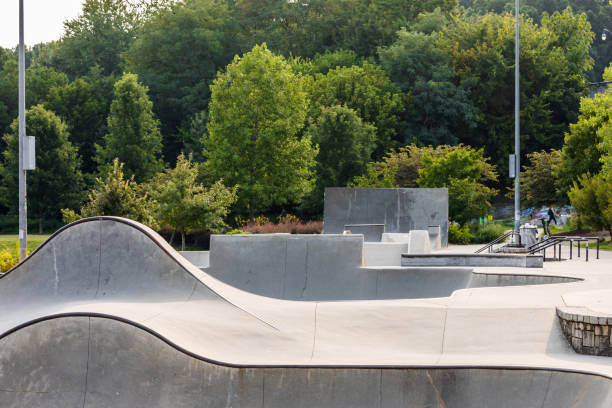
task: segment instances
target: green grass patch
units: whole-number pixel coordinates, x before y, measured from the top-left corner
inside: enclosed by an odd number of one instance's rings
[[[600,250],[608,250],[612,251],[612,241],[606,241],[604,242],[600,242],[599,246]],[[592,241],[593,242],[589,242],[589,250],[596,250],[597,246],[596,242]],[[580,248],[584,248],[586,247],[586,243],[580,243]]]
[[[13,251],[17,245],[18,239],[18,235],[0,235],[0,250],[6,250]],[[50,235],[44,235],[28,234],[28,250],[33,251],[45,241]]]

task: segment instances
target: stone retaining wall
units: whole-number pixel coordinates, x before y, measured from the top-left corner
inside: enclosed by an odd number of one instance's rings
[[[612,316],[602,315],[585,308],[557,308],[557,314],[560,320],[562,331],[572,347],[577,353],[581,354],[612,357],[611,336]]]

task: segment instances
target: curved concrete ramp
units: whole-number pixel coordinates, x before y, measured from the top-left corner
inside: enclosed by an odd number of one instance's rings
[[[253,235],[211,235],[210,265],[204,269],[206,273],[232,286],[258,295],[286,300],[313,301],[411,299],[451,296],[454,291],[473,287],[503,285],[502,280],[494,278],[483,280],[481,274],[473,275],[473,268],[464,266],[446,267],[443,261],[428,267],[399,267],[402,256],[402,247],[407,247],[409,243],[364,243],[362,235],[330,235],[257,234]],[[556,283],[567,280],[552,278],[548,281],[527,278],[521,281],[514,278],[515,284],[529,284]],[[392,259],[395,254],[397,267],[383,261]],[[496,255],[506,260],[511,257]],[[387,247],[392,252],[384,252]]]
[[[549,370],[525,370],[494,368],[345,367],[256,367],[223,365],[192,356],[150,333],[127,323],[100,317],[65,317],[38,322],[0,340],[0,400],[3,408],[43,407],[80,408],[108,407],[121,408],[245,407],[296,408],[327,407],[380,408],[431,407],[460,408],[522,408],[527,407],[550,408],[568,407],[579,408],[606,408],[612,406],[612,380],[596,375]]]
[[[583,282],[524,288],[517,287],[466,289],[446,298],[319,302],[296,302],[262,297],[236,289],[211,277],[186,261],[151,230],[129,220],[103,217],[77,222],[57,232],[30,257],[0,279],[0,407],[229,407],[391,407],[420,406],[445,407],[531,407],[522,396],[542,407],[609,407],[612,363],[574,354],[567,344],[555,315],[555,308],[565,291],[612,286],[610,273],[594,274]],[[476,365],[498,370],[467,369]]]

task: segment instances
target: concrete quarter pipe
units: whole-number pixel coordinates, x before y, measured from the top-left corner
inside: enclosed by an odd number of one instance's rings
[[[127,220],[105,217],[80,221],[56,233],[25,262],[0,278],[0,407],[378,407],[612,407],[612,383],[606,370],[571,370],[561,367],[563,359],[546,361],[534,370],[517,355],[509,357],[516,365],[472,364],[443,365],[448,351],[458,347],[449,328],[454,318],[442,301],[402,300],[349,302],[294,302],[251,295],[215,280],[182,259],[152,230]],[[563,354],[566,350],[547,332],[543,341],[551,354]],[[588,368],[588,361],[572,354]],[[533,311],[532,320],[537,320],[538,312]]]

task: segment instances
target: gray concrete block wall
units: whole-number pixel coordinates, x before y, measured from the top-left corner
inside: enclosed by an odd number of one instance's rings
[[[385,224],[385,233],[406,233],[412,230],[427,230],[429,226],[440,225],[441,231],[441,243],[445,248],[448,243],[448,190],[444,188],[412,188],[387,189],[326,188],[325,193],[324,216],[324,234],[339,234],[343,232],[345,224]]]

